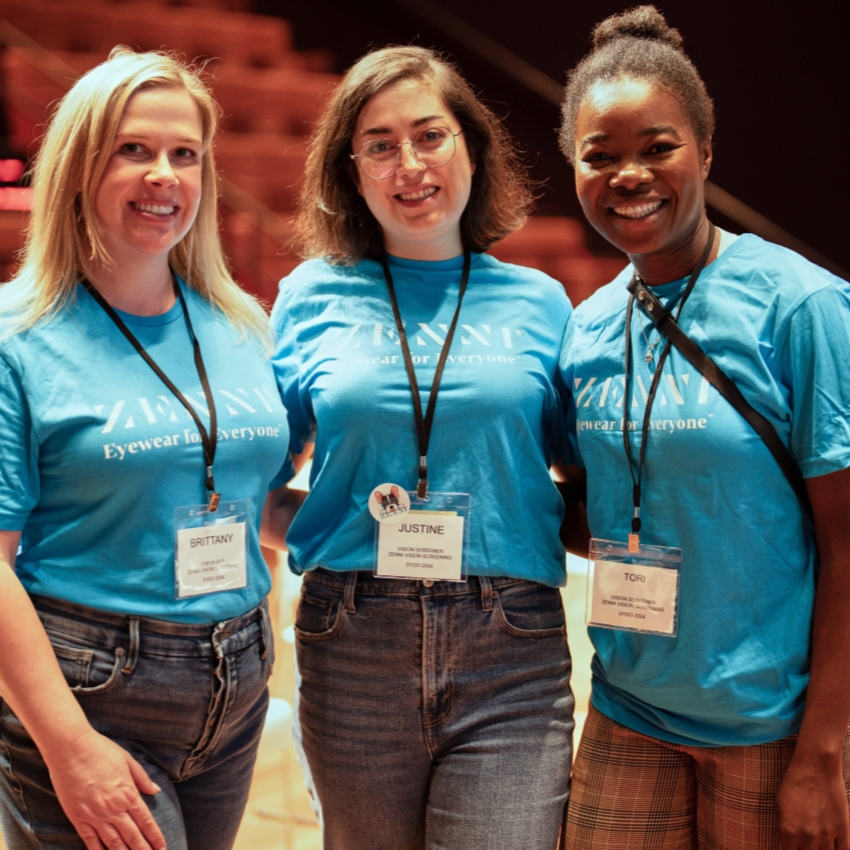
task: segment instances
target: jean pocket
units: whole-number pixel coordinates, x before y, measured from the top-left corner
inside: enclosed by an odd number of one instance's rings
[[[494,606],[501,628],[512,636],[527,638],[542,638],[566,635],[566,622],[560,593],[558,589],[530,582],[524,581],[498,588],[498,593],[494,595]]]
[[[94,694],[106,692],[112,689],[119,679],[121,669],[124,664],[125,651],[122,647],[84,646],[75,645],[52,633],[47,633],[61,670],[70,689],[77,694]]]
[[[304,581],[295,620],[295,633],[299,639],[307,641],[319,641],[328,640],[338,633],[343,624],[342,607],[342,592],[315,583]]]

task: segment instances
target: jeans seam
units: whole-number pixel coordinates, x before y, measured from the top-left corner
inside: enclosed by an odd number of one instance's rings
[[[23,786],[15,773],[13,761],[12,753],[4,739],[3,730],[2,714],[4,703],[2,696],[0,696],[0,747],[5,752],[9,767],[9,775],[14,783],[13,789],[17,794],[20,802],[21,812],[25,817],[24,821],[24,825],[29,835],[34,838],[32,830],[33,817],[27,799]]]

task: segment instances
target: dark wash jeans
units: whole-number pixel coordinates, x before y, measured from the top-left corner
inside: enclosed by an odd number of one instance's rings
[[[379,579],[366,572],[333,573],[322,569],[305,574],[296,622],[298,685],[295,737],[305,774],[322,827],[325,850],[555,850],[568,792],[574,703],[569,683],[571,665],[559,589],[516,579],[475,577],[461,583]]]
[[[273,662],[272,634],[265,604],[237,618],[210,625],[189,625],[106,613],[75,604],[35,597],[34,601],[62,669],[92,726],[131,753],[163,791],[145,799],[166,839],[168,850],[227,850],[232,847],[246,802],[268,702],[267,682]],[[6,703],[0,698],[0,821],[8,850],[86,850],[63,811],[53,791],[46,766],[28,733]]]

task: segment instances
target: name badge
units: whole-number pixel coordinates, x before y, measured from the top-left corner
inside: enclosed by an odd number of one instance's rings
[[[247,542],[246,531],[250,504],[249,500],[221,502],[216,512],[210,512],[207,505],[180,507],[175,512],[175,591],[178,599],[243,588],[248,585],[247,564]]]
[[[430,492],[425,499],[419,500],[414,491],[402,492],[394,494],[404,505],[403,515],[392,521],[379,520],[376,529],[376,576],[388,578],[402,578],[439,581],[461,581],[465,579],[465,551],[467,542],[470,498],[468,494]]]
[[[639,545],[635,548],[628,543],[593,538],[591,542],[588,564],[586,623],[592,626],[673,637],[678,635],[678,616],[682,550],[674,547]]]

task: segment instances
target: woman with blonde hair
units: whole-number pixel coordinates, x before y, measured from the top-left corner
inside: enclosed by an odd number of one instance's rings
[[[0,682],[0,823],[9,848],[229,848],[241,820],[266,707],[273,646],[264,602],[271,580],[259,547],[259,521],[267,490],[289,474],[286,419],[267,358],[268,334],[262,309],[227,274],[216,230],[216,181],[211,145],[217,122],[216,107],[198,72],[169,55],[116,49],[107,61],[82,77],[60,103],[48,129],[35,167],[33,212],[21,270],[0,292]]]
[[[318,124],[309,156],[299,221],[308,259],[284,281],[271,318],[279,336],[274,361],[288,414],[295,453],[315,442],[310,493],[296,515],[287,539],[292,569],[305,575],[295,626],[299,683],[296,737],[328,849],[417,850],[421,848],[550,850],[555,846],[568,788],[573,703],[564,616],[558,586],[565,581],[564,553],[557,535],[564,508],[548,469],[563,453],[557,359],[570,307],[561,285],[537,271],[499,262],[485,252],[491,244],[522,225],[531,199],[509,137],[453,66],[431,51],[417,47],[390,47],[364,56],[347,72]]]

